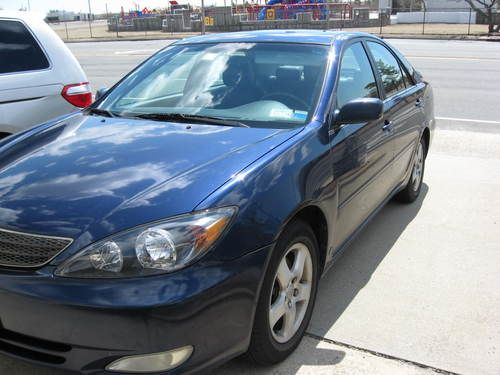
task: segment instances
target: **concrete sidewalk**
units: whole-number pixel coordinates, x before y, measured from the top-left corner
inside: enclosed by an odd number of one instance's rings
[[[219,369],[213,371],[212,375],[232,375],[236,374],[255,375],[289,375],[293,374],[302,375],[332,375],[384,374],[413,375],[436,374],[433,369],[422,367],[402,361],[392,359],[366,352],[308,337],[303,340],[298,350],[289,357],[284,363],[270,367],[263,367],[251,365],[243,360],[238,359]]]
[[[472,149],[462,150],[454,138],[466,139],[472,135],[462,132],[438,132],[435,146],[446,150],[452,141],[455,148],[453,153],[432,152],[428,160],[424,187],[420,201],[407,207],[392,202],[382,211],[353,244],[350,250],[322,281],[314,317],[309,332],[319,336],[420,363],[447,371],[464,374],[500,374],[500,195],[500,158],[487,156],[493,142],[497,156],[500,149],[500,138],[499,134],[483,136],[483,153],[476,151],[474,156],[463,156]]]

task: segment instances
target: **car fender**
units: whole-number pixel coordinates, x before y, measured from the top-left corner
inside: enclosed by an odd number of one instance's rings
[[[243,170],[205,199],[194,209],[198,210],[212,207],[233,205],[239,207],[238,215],[231,228],[214,250],[217,254],[217,258],[227,260],[239,257],[275,242],[287,224],[305,207],[316,206],[322,211],[328,223],[333,223],[336,215],[336,188],[331,170],[330,149],[328,139],[323,133],[328,130],[319,123],[311,123],[302,131]],[[233,244],[240,244],[237,248]]]

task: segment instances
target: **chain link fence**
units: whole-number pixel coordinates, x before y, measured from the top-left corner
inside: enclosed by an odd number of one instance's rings
[[[343,3],[279,3],[271,5],[260,5],[254,4],[220,7],[206,7],[203,21],[200,10],[189,7],[159,14],[151,14],[140,16],[127,16],[120,14],[111,15],[104,19],[51,23],[53,28],[63,40],[70,41],[104,39],[148,39],[179,38],[200,34],[203,22],[207,33],[271,29],[312,29],[362,31],[380,35],[437,35],[441,36],[474,35],[487,35],[489,22],[500,26],[500,11],[495,9],[488,15],[488,9],[455,8],[422,10],[393,8],[387,9],[373,9],[353,6]]]

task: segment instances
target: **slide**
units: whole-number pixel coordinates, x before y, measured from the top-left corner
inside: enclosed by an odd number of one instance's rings
[[[285,2],[284,7],[276,7],[275,12],[275,19],[284,19],[284,9],[287,8],[286,10],[287,14],[286,15],[288,19],[295,18],[296,13],[305,12],[313,12],[313,19],[327,19],[328,15],[328,10],[326,4],[324,0],[300,0],[295,2],[291,1]],[[257,19],[260,20],[265,20],[267,10],[273,5],[279,4],[283,4],[285,0],[269,0],[266,5],[259,11]],[[310,4],[323,4],[319,6]],[[294,6],[286,7],[288,5],[296,5]]]

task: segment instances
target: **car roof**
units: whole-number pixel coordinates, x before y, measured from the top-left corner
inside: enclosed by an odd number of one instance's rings
[[[20,11],[0,10],[0,18],[9,18],[22,20],[24,20],[22,21],[35,19],[36,20],[43,20],[43,17],[37,13],[32,12]]]
[[[62,84],[64,85],[73,83],[88,82],[87,78],[79,63],[67,46],[50,26],[44,20],[41,14],[35,12],[15,11],[2,11],[0,13],[0,20],[16,21],[24,23],[28,28],[43,51],[50,63],[50,68],[45,71],[49,74],[39,74],[44,71],[36,71],[37,77],[35,86],[39,86],[53,84]],[[17,88],[22,83],[17,83],[18,80],[11,80],[11,88]],[[19,72],[15,75],[19,77],[27,72]]]
[[[273,42],[294,43],[317,44],[330,45],[336,40],[347,40],[362,36],[365,37],[375,37],[371,34],[360,32],[353,32],[322,30],[261,30],[257,31],[248,31],[225,33],[210,34],[202,36],[197,36],[184,39],[177,42],[176,44],[216,43],[227,42]]]
[[[21,11],[12,11],[0,10],[0,19],[21,21],[22,22],[29,26],[31,30],[36,32],[41,28],[50,28],[46,23],[43,16],[39,13],[35,12]]]

